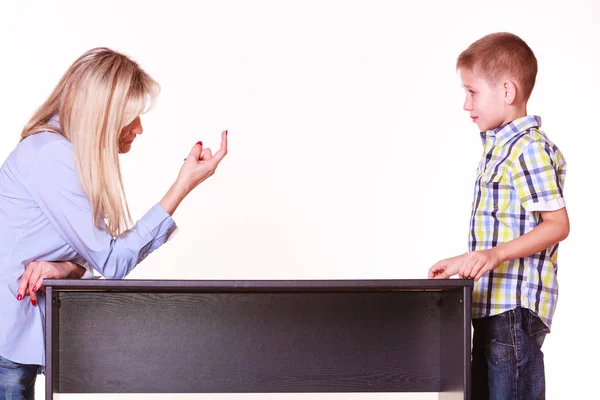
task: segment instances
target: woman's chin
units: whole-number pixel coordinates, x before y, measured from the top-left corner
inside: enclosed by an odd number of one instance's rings
[[[124,144],[119,146],[119,152],[120,154],[124,154],[128,153],[131,149],[133,141],[129,142],[127,142]]]

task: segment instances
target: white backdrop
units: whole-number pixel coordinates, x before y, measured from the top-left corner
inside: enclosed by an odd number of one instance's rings
[[[599,356],[594,335],[596,272],[600,264],[594,251],[600,219],[596,210],[598,197],[591,194],[598,177],[598,130],[594,118],[600,110],[599,0],[483,2],[479,1],[212,1],[61,1],[0,2],[0,111],[1,115],[0,162],[15,147],[23,124],[47,96],[68,66],[82,53],[95,46],[107,46],[131,55],[163,86],[157,107],[142,119],[145,129],[130,154],[122,157],[124,177],[131,210],[137,219],[164,195],[192,145],[199,140],[216,149],[220,130],[229,129],[230,152],[213,178],[201,185],[174,214],[181,231],[174,239],[142,263],[129,277],[156,279],[335,279],[424,278],[433,262],[466,251],[468,222],[475,169],[482,150],[477,130],[462,109],[463,93],[454,67],[457,55],[473,41],[490,32],[511,31],[526,40],[538,57],[539,74],[528,111],[542,116],[544,130],[565,154],[568,164],[565,193],[572,226],[570,237],[560,246],[560,298],[553,328],[545,343],[548,400],[593,398],[598,377],[590,367]],[[335,398],[318,395],[272,395],[268,398]],[[387,398],[383,395],[340,395],[336,398]],[[43,399],[43,379],[38,379],[38,399]],[[262,398],[258,396],[211,396],[215,398]],[[438,398],[428,393],[417,398]]]

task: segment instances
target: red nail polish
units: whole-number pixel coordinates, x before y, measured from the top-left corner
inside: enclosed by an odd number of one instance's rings
[[[225,131],[226,135],[228,135],[228,130]]]
[[[36,292],[37,290],[37,286],[34,286],[33,288],[33,292]]]
[[[202,146],[203,142],[202,144],[202,141],[198,141],[197,144]]]
[[[185,157],[183,161],[186,161],[188,159],[186,158]]]
[[[17,295],[17,300],[20,301],[23,299],[23,296],[20,294]]]
[[[37,301],[35,300],[31,300],[32,305],[34,305],[34,307],[37,303]]]

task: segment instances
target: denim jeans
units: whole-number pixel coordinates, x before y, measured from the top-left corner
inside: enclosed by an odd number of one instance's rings
[[[545,324],[529,309],[519,307],[495,316],[473,319],[472,376],[472,400],[532,400],[545,399],[545,384],[543,355],[541,348],[546,335],[549,331]]]
[[[25,365],[12,362],[0,356],[0,400],[34,400],[34,389],[37,373],[39,366],[35,365]]]

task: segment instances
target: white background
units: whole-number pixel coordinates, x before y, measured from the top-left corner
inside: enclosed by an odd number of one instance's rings
[[[542,116],[543,128],[569,161],[565,192],[572,233],[559,249],[560,298],[553,328],[545,343],[548,400],[598,398],[595,367],[599,353],[596,339],[597,279],[598,196],[592,194],[598,178],[598,134],[600,50],[600,2],[596,0],[546,1],[292,1],[106,1],[5,2],[0,3],[0,116],[0,162],[16,146],[22,126],[50,92],[64,71],[80,54],[95,46],[106,46],[131,55],[163,86],[159,104],[143,120],[145,131],[121,162],[132,215],[137,219],[164,195],[192,145],[199,140],[216,150],[221,130],[229,129],[230,151],[215,175],[188,197],[174,215],[181,232],[173,240],[142,263],[129,277],[156,279],[335,279],[424,278],[433,262],[466,251],[468,222],[475,169],[482,150],[478,132],[462,108],[463,94],[455,69],[456,56],[473,41],[490,32],[511,31],[526,40],[538,57],[539,73],[528,111]],[[272,395],[268,398],[387,398],[383,395]],[[44,399],[42,376],[37,383],[37,399]],[[215,398],[262,398],[258,396],[211,396]],[[438,398],[427,394],[417,398]]]

